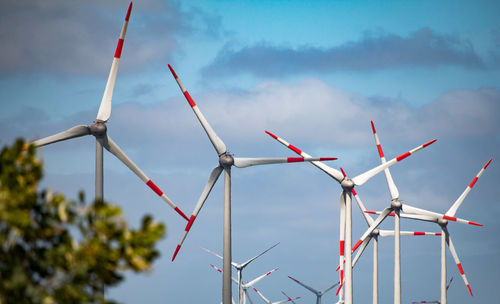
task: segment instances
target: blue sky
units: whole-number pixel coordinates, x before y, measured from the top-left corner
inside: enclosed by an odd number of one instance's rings
[[[500,207],[498,156],[500,149],[500,19],[500,5],[495,1],[268,1],[146,1],[134,2],[113,99],[113,112],[108,124],[108,133],[122,148],[187,214],[191,212],[217,159],[211,145],[166,67],[170,63],[231,153],[241,157],[295,156],[263,132],[269,130],[315,156],[336,156],[339,160],[329,164],[355,175],[379,164],[369,121],[374,120],[386,155],[390,158],[437,137],[435,144],[391,169],[403,201],[438,212],[445,212],[490,157],[494,159],[456,215],[485,225],[479,228],[450,223],[448,227],[475,296],[471,299],[448,252],[448,277],[456,277],[447,297],[451,303],[493,303],[496,298],[500,249],[498,240]],[[5,146],[21,135],[28,139],[47,136],[79,124],[90,124],[95,118],[128,2],[119,0],[73,3],[58,0],[42,2],[9,0],[0,2],[0,143]],[[268,166],[233,170],[233,260],[241,262],[279,241],[280,245],[245,270],[247,280],[276,267],[281,268],[256,286],[269,298],[279,300],[282,289],[292,296],[302,296],[304,303],[313,301],[313,296],[287,278],[289,274],[321,290],[337,279],[339,185],[310,164]],[[149,275],[128,275],[128,281],[109,292],[111,297],[129,303],[217,303],[221,297],[220,275],[208,266],[222,263],[198,248],[202,246],[221,252],[222,246],[222,178],[213,190],[174,264],[169,260],[186,224],[108,152],[105,157],[105,199],[122,205],[129,220],[136,223],[142,214],[151,213],[168,224],[168,235],[160,245],[162,256]],[[74,198],[80,188],[93,197],[94,138],[86,137],[48,146],[40,150],[46,167],[43,184]],[[439,298],[439,238],[402,238],[403,303]],[[380,302],[392,302],[392,239],[380,240]],[[383,176],[378,176],[357,190],[368,208],[380,210],[391,200]],[[369,301],[371,290],[371,246],[355,269],[354,299],[361,304]],[[438,226],[404,221],[401,229],[437,232]],[[354,205],[353,239],[364,233],[365,223]],[[333,293],[323,296],[326,303],[335,302]],[[382,227],[391,229],[390,219]]]

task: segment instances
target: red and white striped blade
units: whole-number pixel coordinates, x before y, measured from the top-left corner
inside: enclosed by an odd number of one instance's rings
[[[103,97],[101,101],[96,120],[98,120],[106,122],[109,118],[111,114],[112,100],[113,92],[115,84],[118,68],[123,46],[132,7],[132,2],[130,2],[126,16],[121,31],[114,57],[108,78]]]
[[[320,292],[315,289],[296,279],[290,276],[288,276],[289,278],[297,283],[303,287],[316,294],[317,294]]]
[[[222,260],[223,260],[223,257],[216,253],[206,248],[202,247],[200,248],[213,255],[214,255]],[[231,262],[232,266],[236,268],[239,266],[237,263]]]
[[[208,136],[212,144],[217,152],[219,156],[225,153],[227,149],[223,141],[219,138],[198,107],[186,89],[178,76],[173,69],[169,63],[168,66],[170,70],[182,92],[201,124]]]
[[[245,267],[253,261],[275,247],[280,244],[279,242],[262,252],[250,259],[238,266],[241,268],[243,268]]]
[[[369,237],[372,233],[392,211],[392,208],[388,207],[384,209],[373,223],[365,232],[355,245],[353,246],[352,251],[353,252],[362,244],[365,239]]]
[[[470,183],[466,188],[464,191],[446,213],[447,216],[449,216],[453,217],[464,200],[465,198],[474,186],[477,181],[479,178],[484,172],[491,162],[493,158],[489,158],[491,159],[483,166],[479,172]]]
[[[271,301],[266,298],[261,292],[254,287],[253,288],[253,289],[264,301],[265,302],[269,304],[271,304]]]
[[[443,231],[445,232],[446,236],[446,241],[448,245],[448,247],[452,255],[457,266],[461,276],[471,296],[473,296],[473,294],[470,286],[460,261],[457,253],[455,249],[452,241],[448,231],[445,226],[444,228],[443,226]]]
[[[288,301],[291,301],[292,303],[293,304],[297,304],[293,301],[301,298],[301,297],[292,298],[285,293],[284,291],[281,291],[283,295],[287,297]]]
[[[405,236],[439,236],[442,234],[439,232],[428,232],[408,231],[400,231],[400,235]],[[379,230],[379,235],[383,237],[392,236],[394,236],[395,232],[392,230]]]
[[[285,163],[309,162],[318,161],[329,161],[338,159],[336,158],[331,158],[327,157],[323,158],[313,157],[288,157],[284,158],[234,158],[234,166],[241,168],[258,165]]]
[[[372,238],[372,236],[371,235],[364,239],[362,243],[359,247],[359,249],[354,258],[352,264],[353,269],[357,261],[361,256],[364,251]]]
[[[275,268],[262,275],[249,282],[242,285],[244,288],[248,288],[253,286],[256,283],[261,280],[275,271],[276,271],[280,268]]]
[[[90,129],[88,126],[82,125],[78,125],[67,130],[35,141],[33,143],[36,147],[40,147],[43,146],[57,142],[62,141],[69,139],[91,134]]]
[[[336,180],[340,183],[344,178],[344,177],[341,172],[333,168],[332,168],[321,162],[315,161],[312,162],[313,166],[314,165]],[[311,157],[310,155],[301,150],[285,141],[285,140],[275,135],[268,131],[264,131],[273,138],[287,147],[299,155],[303,157]]]
[[[387,162],[376,167],[361,174],[357,176],[352,179],[355,185],[362,185],[371,178],[385,169],[404,159],[420,150],[430,145],[436,141],[436,139],[431,141],[417,147],[399,156],[392,159]]]
[[[344,264],[345,258],[344,260],[345,250],[345,242],[346,216],[345,212],[346,208],[345,197],[346,194],[344,190],[340,195],[339,204],[339,208],[340,212],[339,213],[340,217],[339,240],[339,263],[340,267],[339,278],[340,281],[343,281],[344,271]]]
[[[203,191],[187,224],[184,231],[180,241],[179,241],[171,261],[174,261],[184,241],[194,222],[203,205],[212,189],[221,173],[223,169],[222,165],[214,168],[211,173],[208,181]]]
[[[188,220],[187,216],[185,215],[171,199],[167,197],[165,193],[161,190],[156,185],[121,149],[109,136],[98,139],[104,148],[117,157],[121,161],[133,172],[147,185],[171,207],[180,215],[185,219]]]
[[[434,218],[435,223],[436,222],[440,219],[444,219],[450,221],[466,224],[478,226],[483,226],[482,224],[467,220],[450,216],[449,216],[445,214],[441,214],[423,209],[410,206],[406,204],[403,204],[402,209],[406,214],[411,214],[409,213],[424,215]]]
[[[391,196],[392,200],[399,198],[399,192],[395,184],[388,168],[387,167],[384,171],[386,178],[386,179]],[[371,124],[373,133],[380,159],[382,164],[386,163],[386,160],[379,140],[373,121],[371,121]]]
[[[224,271],[212,264],[210,264],[211,267],[217,271],[222,274],[223,272]],[[234,284],[235,283],[237,286],[238,284],[237,278],[236,280],[234,277],[231,277],[231,278]]]

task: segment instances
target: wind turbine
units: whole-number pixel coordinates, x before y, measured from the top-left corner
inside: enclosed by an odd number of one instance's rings
[[[290,276],[288,276],[289,278],[297,283],[303,287],[307,289],[316,295],[316,304],[320,304],[321,302],[321,297],[326,293],[335,287],[340,284],[340,281],[321,291],[319,291],[294,278]]]
[[[373,238],[373,264],[372,287],[372,304],[378,304],[378,237],[395,236],[395,230],[383,230],[378,228],[373,230],[371,234],[364,240],[355,256],[353,260],[353,268],[367,246]],[[360,197],[353,188],[352,192],[359,207],[364,217],[366,222],[369,227],[374,223],[374,219],[368,215],[367,211]],[[429,232],[405,231],[400,231],[400,235],[406,235],[421,236],[430,235],[434,236],[441,235],[441,233]],[[344,169],[340,168],[343,174],[345,175]],[[340,264],[337,268],[337,271],[340,267]]]
[[[274,272],[278,270],[278,268],[275,268],[260,276],[249,282],[245,283],[242,284],[241,287],[244,293],[247,297],[249,300],[251,304],[253,304],[253,302],[248,292],[249,287],[250,288],[259,281]],[[223,273],[223,271],[211,263],[210,266],[216,270],[221,273]],[[247,304],[246,303],[246,297],[241,297],[239,303]],[[241,282],[233,277],[232,277],[232,281],[240,287],[239,282]]]
[[[401,287],[400,242],[400,211],[403,207],[403,203],[399,198],[399,192],[393,180],[388,168],[384,168],[385,175],[391,197],[391,202],[389,206],[381,212],[382,213],[371,225],[352,249],[353,253],[363,242],[367,243],[373,232],[387,216],[389,213],[394,212],[395,216],[394,227],[394,304],[401,304]],[[373,121],[371,121],[372,130],[377,147],[380,159],[382,164],[387,163],[375,129]],[[425,146],[431,144],[436,140],[434,140],[424,145]]]
[[[239,293],[239,304],[242,304],[243,298],[243,294],[242,273],[243,269],[247,266],[253,261],[267,252],[279,244],[279,242],[274,245],[257,255],[243,263],[239,264],[234,262],[231,262],[232,266],[236,268],[237,272],[237,281]],[[202,249],[214,255],[223,260],[223,257],[216,253],[208,249],[202,247]]]
[[[286,299],[274,302],[272,302],[268,299],[259,291],[254,287],[253,286],[254,291],[258,293],[259,296],[263,299],[265,303],[270,304],[281,304],[286,302],[290,302],[295,303],[294,300],[300,299],[302,297],[290,298],[284,291],[280,291],[288,298]]]
[[[447,304],[446,291],[446,244],[447,244],[465,284],[472,297],[473,294],[454,246],[447,228],[449,221],[453,221],[476,226],[483,226],[481,224],[455,217],[455,214],[462,203],[470,191],[492,161],[491,157],[490,160],[485,164],[458,198],[445,214],[437,213],[414,207],[403,205],[403,213],[401,217],[436,223],[442,228],[441,243],[441,304]],[[380,212],[376,212],[366,211],[370,213],[382,214]],[[388,215],[395,216],[394,212]]]
[[[218,166],[214,168],[191,216],[179,243],[172,258],[172,262],[178,253],[186,237],[203,205],[215,183],[224,169],[225,174],[224,191],[224,225],[223,266],[223,300],[224,304],[230,303],[231,299],[231,197],[231,166],[242,168],[258,165],[281,163],[291,163],[307,161],[319,161],[334,160],[337,158],[314,158],[310,157],[306,158],[302,157],[276,158],[243,158],[235,157],[227,152],[226,146],[223,141],[219,138],[206,119],[190,95],[173,69],[170,64],[168,66],[179,87],[208,136],[218,155]]]
[[[441,301],[437,300],[427,301],[423,300],[425,301],[412,302],[412,304],[429,303],[434,303],[441,304]],[[446,290],[447,292],[453,280],[453,278],[452,276],[449,282],[446,287]]]
[[[351,198],[352,190],[355,185],[359,186],[363,184],[378,173],[435,142],[435,138],[434,140],[419,146],[387,162],[365,172],[351,179],[345,176],[339,171],[319,162],[311,162],[316,166],[338,182],[342,188],[342,192],[340,196],[340,258],[339,263],[343,268],[344,254],[344,247],[352,248],[352,202]],[[352,304],[353,300],[352,283],[352,253],[348,249],[345,255],[345,262],[346,266],[345,277],[345,304]],[[290,144],[283,139],[267,131],[266,133],[301,156],[306,157],[310,157],[307,153]],[[341,277],[340,281],[344,282],[343,269],[341,268],[340,275]],[[344,235],[345,230],[345,240],[343,239]]]
[[[168,198],[153,182],[121,149],[107,134],[107,128],[106,123],[110,117],[111,113],[112,97],[122,50],[133,3],[131,1],[126,16],[121,31],[102,100],[98,112],[96,119],[90,126],[84,125],[78,125],[60,133],[37,140],[32,143],[37,147],[40,147],[57,142],[87,135],[92,135],[96,138],[95,199],[103,199],[103,147],[114,155],[121,161],[179,214],[185,219],[189,220],[173,201]]]

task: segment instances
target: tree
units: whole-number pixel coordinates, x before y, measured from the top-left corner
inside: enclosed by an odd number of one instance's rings
[[[38,191],[38,184],[42,177],[42,163],[37,159],[34,146],[26,146],[23,140],[19,139],[10,147],[4,147],[0,154],[0,304],[9,303],[116,303],[108,299],[105,300],[99,291],[103,287],[115,286],[124,280],[123,272],[130,270],[137,272],[143,272],[150,269],[154,260],[159,257],[159,253],[155,248],[156,242],[164,236],[166,229],[164,224],[155,222],[150,215],[143,216],[139,229],[133,229],[128,226],[119,207],[99,200],[86,205],[83,193],[80,193],[78,201],[67,200],[63,194],[54,194],[46,190]]]

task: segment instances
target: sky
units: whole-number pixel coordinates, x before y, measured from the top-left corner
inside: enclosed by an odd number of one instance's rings
[[[483,224],[483,228],[450,222],[448,228],[475,296],[470,297],[448,250],[447,276],[455,278],[448,292],[449,303],[496,303],[496,282],[500,281],[500,221],[499,159],[500,143],[500,5],[499,1],[173,1],[147,0],[134,2],[118,72],[108,133],[123,150],[187,215],[191,213],[212,169],[219,164],[215,151],[166,66],[171,64],[213,128],[236,157],[292,157],[296,155],[264,133],[267,129],[315,157],[339,157],[328,165],[354,176],[380,164],[369,121],[374,122],[387,158],[392,158],[436,137],[437,142],[390,169],[404,203],[444,214],[489,159],[494,159],[455,215]],[[81,124],[91,125],[97,114],[128,1],[52,1],[4,0],[0,2],[0,145],[9,145],[19,136],[33,141]],[[281,289],[305,303],[314,302],[315,296],[286,277],[290,275],[320,290],[337,281],[339,198],[341,190],[337,182],[310,164],[303,163],[232,169],[232,253],[234,262],[243,262],[279,241],[278,246],[251,264],[242,274],[247,281],[276,267],[280,269],[255,285],[267,298],[276,301],[282,298]],[[110,153],[104,152],[104,199],[122,206],[129,221],[136,225],[146,212],[167,224],[167,237],[158,244],[161,255],[149,274],[127,274],[127,281],[106,292],[111,298],[127,303],[220,303],[222,278],[209,264],[222,265],[219,259],[201,250],[200,246],[222,253],[223,180],[221,176],[206,202],[174,263],[170,261],[186,223]],[[42,187],[51,187],[73,199],[83,189],[90,201],[94,194],[94,137],[84,137],[46,146],[39,151],[46,167]],[[401,237],[402,302],[439,299],[440,261],[440,237]],[[391,303],[393,291],[393,239],[379,239],[380,303]],[[354,301],[367,304],[371,298],[372,251],[370,244],[354,269]],[[389,205],[391,199],[382,173],[356,189],[368,209],[381,210]],[[438,232],[437,224],[402,220],[401,230]],[[367,227],[358,208],[353,202],[353,238],[355,243]],[[323,303],[337,302],[333,291],[323,296]],[[389,218],[380,227],[390,230],[394,223]]]

